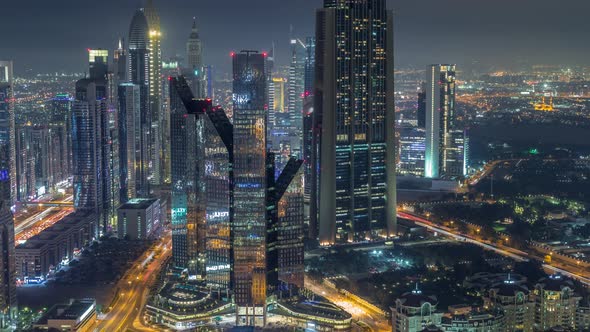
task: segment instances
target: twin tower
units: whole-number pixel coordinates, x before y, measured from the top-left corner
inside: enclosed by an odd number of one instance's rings
[[[274,155],[266,150],[267,90],[266,54],[250,51],[243,51],[233,55],[233,87],[234,109],[233,123],[229,121],[223,109],[212,106],[211,100],[196,100],[184,77],[170,78],[171,108],[171,151],[173,256],[175,265],[187,268],[189,278],[203,279],[209,287],[232,291],[237,309],[237,320],[240,325],[264,325],[267,297],[281,287],[303,287],[304,270],[303,253],[304,204],[302,162],[292,157],[277,178]]]

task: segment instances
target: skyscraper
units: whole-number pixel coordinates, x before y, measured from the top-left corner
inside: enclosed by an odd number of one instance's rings
[[[7,328],[10,321],[16,324],[17,307],[15,253],[15,240],[13,216],[9,205],[9,201],[3,200],[0,203],[0,283],[1,287],[0,294],[0,328]],[[2,146],[0,150],[4,149]]]
[[[113,72],[117,82],[121,83],[127,81],[127,51],[126,51],[123,38],[119,38],[118,44],[118,48],[114,52],[113,63],[113,67],[112,72]]]
[[[299,157],[302,156],[303,134],[303,100],[305,85],[305,73],[306,51],[306,46],[300,39],[291,39],[291,62],[289,68],[289,75],[287,91],[287,103],[288,101],[287,111],[289,114],[291,128],[289,135],[292,139],[291,148],[293,152],[292,154]]]
[[[192,29],[188,39],[186,47],[187,57],[187,65],[189,69],[198,69],[203,66],[202,55],[202,46],[198,30],[196,23],[196,18],[193,19]]]
[[[152,180],[153,172],[154,153],[153,138],[154,133],[152,123],[152,113],[150,108],[149,89],[150,80],[149,41],[148,32],[149,34],[148,22],[142,10],[137,10],[131,22],[129,36],[129,48],[128,75],[129,81],[139,87],[140,95],[140,122],[141,130],[145,138],[141,143],[140,149],[145,152],[142,159],[137,161],[136,167],[143,169],[148,169],[148,174],[142,174],[147,177],[147,181],[138,181],[139,183],[148,185],[136,188],[137,195],[140,197],[147,197],[150,193],[149,182]]]
[[[456,65],[431,65],[427,71],[426,100],[426,130],[425,177],[432,178],[456,178],[464,175],[464,130],[458,127],[455,111]]]
[[[312,188],[311,183],[312,156],[313,120],[313,108],[314,100],[313,91],[315,76],[315,37],[308,37],[306,40],[305,65],[304,84],[303,107],[303,149],[304,171],[304,189],[306,202],[310,200],[311,193]],[[309,237],[313,239],[317,238],[317,225],[313,227],[309,227]]]
[[[266,186],[266,135],[267,87],[266,54],[250,51],[243,51],[233,55],[234,153],[234,215],[233,222],[234,280],[234,292],[239,325],[264,325],[266,294]]]
[[[8,181],[10,185],[2,188],[3,190],[0,194],[0,200],[9,202],[9,205],[13,205],[17,195],[16,179],[15,130],[14,98],[13,93],[13,65],[12,61],[0,61],[0,146],[6,147],[1,150],[3,154],[0,157],[0,181]]]
[[[312,189],[310,227],[316,227],[319,223],[319,241],[323,245],[389,237],[395,235],[396,221],[395,157],[394,140],[393,33],[393,13],[387,10],[385,0],[325,0],[323,9],[318,10],[316,26],[316,74],[312,160],[312,188],[318,187],[320,191]]]
[[[302,161],[291,157],[279,175],[275,178],[275,156],[264,151],[264,113],[259,110],[257,105],[265,105],[264,55],[248,51],[234,56],[235,80],[235,102],[243,113],[231,123],[222,108],[211,106],[211,100],[196,100],[184,77],[171,78],[172,146],[173,204],[173,257],[176,265],[185,268],[196,278],[203,278],[211,289],[226,292],[232,291],[237,308],[237,325],[261,325],[265,323],[267,297],[286,287],[303,285],[303,222]]]
[[[420,91],[418,94],[417,120],[417,126],[420,128],[425,129],[426,127],[426,85],[424,82]]]
[[[55,129],[60,140],[61,149],[63,157],[61,161],[66,177],[72,176],[72,153],[71,130],[71,117],[70,117],[72,102],[73,98],[68,94],[57,94],[50,103],[51,111],[51,116],[50,120],[51,126]]]
[[[214,289],[229,290],[231,283],[231,230],[230,226],[233,179],[232,167],[233,157],[233,127],[223,110],[217,107],[213,108],[210,100],[196,101],[187,81],[183,76],[171,79],[170,89],[171,93],[172,176],[173,180],[172,202],[173,256],[175,265],[189,269],[190,274],[206,279],[207,285]]]
[[[119,139],[120,177],[119,181],[120,185],[120,202],[126,202],[130,199],[138,197],[138,188],[146,188],[148,185],[148,169],[147,164],[141,161],[147,159],[147,151],[141,148],[147,144],[147,136],[141,125],[140,87],[132,83],[121,83],[118,88],[118,105]]]
[[[109,119],[107,69],[107,56],[104,52],[97,56],[92,58],[93,68],[103,68],[103,71],[91,71],[92,75],[76,82],[76,95],[72,110],[72,138],[74,202],[75,209],[92,211],[99,216],[98,229],[94,230],[95,234],[108,231],[108,223],[111,219],[112,205],[111,160],[111,143],[109,135]]]
[[[151,126],[152,134],[151,138],[152,150],[151,160],[152,168],[152,176],[151,180],[154,185],[162,184],[164,179],[161,171],[165,168],[163,156],[162,143],[165,135],[162,130],[162,66],[161,37],[160,18],[152,0],[148,0],[144,12],[147,20],[149,32],[148,34],[149,66],[148,81],[149,89],[149,106],[151,117]]]
[[[190,83],[195,97],[200,99],[211,96],[207,94],[205,77],[206,79],[206,74],[203,62],[203,49],[202,44],[196,22],[196,18],[193,18],[192,28],[186,46],[186,54],[187,76],[191,78]]]

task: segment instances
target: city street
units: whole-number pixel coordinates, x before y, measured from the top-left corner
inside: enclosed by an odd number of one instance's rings
[[[471,243],[482,247],[485,249],[493,251],[504,256],[509,257],[517,261],[527,261],[533,259],[543,262],[543,258],[520,250],[502,245],[491,244],[479,239],[463,234],[457,233],[446,227],[435,224],[424,218],[416,215],[403,212],[398,212],[398,217],[411,220],[418,225],[446,236],[451,237],[457,240]],[[556,273],[560,273],[574,279],[578,280],[586,285],[590,285],[590,276],[588,272],[584,273],[577,267],[556,260],[549,264],[544,264],[543,267],[549,272]]]
[[[391,326],[390,326],[387,318],[360,303],[358,303],[351,299],[344,296],[334,289],[325,285],[316,282],[306,276],[305,281],[305,287],[315,293],[324,297],[333,303],[339,306],[352,315],[354,320],[362,322],[370,327],[372,331],[391,331]]]
[[[132,330],[137,331],[158,331],[145,326],[142,321],[141,313],[145,305],[150,288],[163,265],[171,254],[171,237],[168,231],[165,236],[151,249],[134,262],[132,269],[127,272],[118,284],[118,292],[115,300],[105,318],[97,322],[96,327],[92,330],[103,332]],[[157,250],[161,252],[156,256]]]

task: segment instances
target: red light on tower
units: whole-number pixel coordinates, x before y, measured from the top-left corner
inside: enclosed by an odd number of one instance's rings
[[[235,52],[231,51],[233,52],[230,52],[230,56],[233,57],[235,56]]]
[[[265,59],[268,55],[268,53],[267,52],[263,52],[262,54],[264,58],[265,56]]]
[[[91,48],[87,48],[87,51],[90,52],[91,50]]]
[[[172,76],[169,76],[168,79],[170,82],[172,80]]]

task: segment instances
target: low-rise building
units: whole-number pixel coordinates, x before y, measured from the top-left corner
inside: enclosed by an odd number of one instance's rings
[[[118,208],[118,216],[117,221],[118,237],[121,238],[127,237],[131,239],[147,239],[152,237],[163,223],[165,216],[165,211],[163,211],[162,206],[159,199],[153,198],[136,198],[130,200]]]
[[[565,279],[559,275],[554,275],[547,278],[541,279],[535,286],[533,292],[533,296],[535,308],[535,327],[543,331],[558,326],[566,328],[575,328],[577,311],[582,298],[574,292],[572,280]]]
[[[443,316],[441,324],[441,329],[446,332],[502,332],[507,331],[505,328],[505,317],[501,309],[486,310],[477,308],[479,309],[473,309],[468,313],[460,313],[456,314],[452,313],[448,313]]]
[[[21,282],[26,282],[29,280],[35,280],[37,281],[45,279],[49,273],[55,271],[75,257],[93,238],[93,230],[97,220],[96,215],[90,212],[77,212],[66,216],[53,225],[34,236],[25,242],[17,246],[15,250],[16,272],[17,279]]]
[[[425,327],[435,325],[440,326],[443,313],[437,311],[437,306],[438,302],[436,296],[428,296],[423,294],[417,287],[414,291],[403,294],[396,302],[395,306],[392,310],[392,322],[393,332],[417,332],[422,331]]]
[[[534,303],[531,299],[530,292],[526,286],[517,284],[509,278],[500,284],[492,286],[487,297],[484,297],[484,302],[487,307],[495,307],[503,310],[505,317],[505,331],[511,331],[532,332],[534,323]]]
[[[33,326],[36,331],[41,330],[56,331],[81,332],[92,331],[93,325],[95,318],[96,301],[93,299],[86,299],[82,300],[72,300],[66,304],[58,304],[54,306],[37,321]]]

